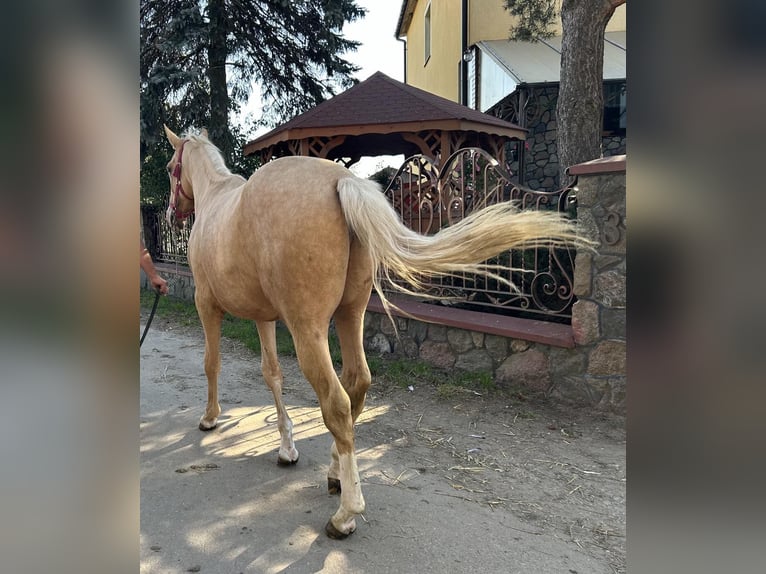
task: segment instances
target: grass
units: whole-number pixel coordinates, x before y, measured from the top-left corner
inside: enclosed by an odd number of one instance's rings
[[[252,321],[238,318],[225,314],[222,326],[222,336],[242,342],[247,348],[257,353],[261,352],[260,341],[255,323]],[[296,352],[292,338],[286,327],[279,321],[276,328],[276,335],[277,351],[278,355],[296,357]]]
[[[261,351],[260,342],[254,322],[241,320],[226,314],[222,324],[222,336],[237,340],[243,343],[249,349],[257,353]],[[279,345],[279,337],[277,340]]]
[[[467,392],[482,394],[487,394],[496,388],[490,372],[462,372],[450,374],[447,380],[437,385],[437,395],[444,399],[451,399]]]
[[[396,358],[386,359],[380,358],[381,363],[378,369],[377,377],[385,379],[396,386],[405,388],[412,384],[416,381],[421,384],[426,383],[436,383],[442,376],[435,368],[426,363],[405,358]]]
[[[437,396],[444,399],[451,399],[465,393],[487,394],[495,388],[491,374],[486,372],[471,373],[440,370],[427,363],[407,358],[372,356],[368,356],[368,365],[372,375],[376,381],[383,381],[401,388],[426,385],[435,387]],[[185,326],[202,328],[194,304],[183,299],[167,296],[160,299],[155,316],[176,321]],[[239,341],[255,353],[260,353],[261,349],[257,330],[253,321],[238,318],[225,314],[222,325],[222,336]],[[277,342],[277,351],[280,356],[297,357],[292,337],[284,324],[278,321],[276,330]],[[337,368],[341,366],[341,354],[339,341],[331,326],[329,334],[329,345],[332,359]],[[154,291],[141,290],[141,307],[149,311],[154,301]]]
[[[182,299],[169,296],[160,297],[156,312],[156,317],[162,317],[171,318],[186,326],[201,326],[196,310],[194,305]],[[141,307],[150,310],[154,302],[155,292],[141,289],[140,300]]]

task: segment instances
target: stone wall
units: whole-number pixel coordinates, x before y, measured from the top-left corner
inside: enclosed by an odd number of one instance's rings
[[[524,185],[532,189],[543,191],[554,191],[562,187],[559,181],[559,161],[557,149],[557,127],[556,112],[558,93],[558,84],[546,86],[530,88],[528,101],[521,117],[519,117],[518,109],[510,106],[505,114],[500,114],[501,118],[521,125],[529,130],[526,141],[515,144],[524,146]],[[626,135],[607,135],[602,138],[602,155],[607,156],[624,155],[626,151]],[[517,159],[508,164],[512,173],[518,173],[520,168]],[[518,158],[518,154],[508,153],[508,157]]]
[[[386,315],[368,311],[365,317],[365,348],[369,354],[395,354],[424,361],[438,368],[489,375],[497,385],[518,388],[535,393],[559,396],[577,403],[589,403],[598,402],[602,396],[583,395],[582,391],[568,388],[567,378],[570,373],[582,372],[585,367],[584,357],[575,349],[562,348],[536,343],[520,338],[506,337],[400,317],[396,317],[398,336],[394,334],[393,326]]]
[[[607,157],[626,154],[626,136],[615,135],[613,136],[606,136],[602,138],[602,153],[604,157]]]
[[[572,326],[575,343],[585,358],[585,370],[574,378],[574,382],[581,387],[595,390],[602,394],[601,403],[624,407],[626,378],[626,197],[624,155],[574,166],[569,172],[578,177],[578,219],[589,237],[597,243],[597,252],[592,254],[581,251],[576,255],[574,293],[578,299],[573,306]]]
[[[193,302],[195,289],[193,277],[189,268],[183,265],[178,265],[159,263],[154,264],[160,274],[168,283],[168,295]],[[142,289],[151,289],[151,286],[142,270],[141,272],[140,285]]]
[[[552,191],[560,188],[558,175],[559,165],[557,149],[557,130],[556,111],[558,92],[558,85],[532,89],[528,106],[527,119],[529,132],[525,143],[525,160],[524,164],[525,178],[525,185],[532,189],[544,191]]]
[[[570,173],[578,176],[578,216],[588,237],[597,242],[597,254],[578,253],[575,263],[575,294],[579,300],[574,304],[572,324],[573,347],[544,344],[522,337],[490,335],[480,331],[423,322],[404,317],[395,317],[398,334],[386,315],[368,311],[365,319],[364,340],[367,353],[396,354],[425,361],[441,369],[490,374],[497,385],[537,392],[568,402],[621,412],[625,411],[626,352],[625,157],[619,156],[571,168]],[[482,328],[477,320],[476,330]]]

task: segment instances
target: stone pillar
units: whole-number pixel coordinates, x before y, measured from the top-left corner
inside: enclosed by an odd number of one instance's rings
[[[626,155],[595,160],[571,167],[568,173],[577,177],[578,219],[587,237],[597,242],[595,254],[579,250],[575,262],[574,294],[577,298],[572,311],[572,325],[574,338],[579,350],[587,359],[583,382],[600,407],[621,410],[625,408],[626,362],[626,198],[625,173]]]

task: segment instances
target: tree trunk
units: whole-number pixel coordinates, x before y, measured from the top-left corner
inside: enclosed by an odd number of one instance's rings
[[[221,150],[228,166],[232,166],[233,152],[233,144],[228,125],[229,98],[227,86],[226,66],[227,50],[226,42],[228,31],[227,16],[224,0],[208,0],[209,29],[208,60],[208,76],[210,87],[210,124],[208,128],[209,139]]]
[[[605,26],[614,12],[615,6],[622,3],[606,0],[563,0],[561,9],[562,29],[562,49],[559,93],[556,113],[557,123],[557,143],[559,158],[559,186],[567,183],[566,169],[575,164],[601,157],[601,149],[603,125],[603,63]]]

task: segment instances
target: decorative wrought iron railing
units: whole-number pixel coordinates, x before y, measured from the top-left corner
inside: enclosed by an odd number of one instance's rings
[[[384,192],[405,224],[419,233],[432,234],[464,218],[471,212],[499,202],[515,202],[520,209],[539,209],[563,212],[572,218],[576,216],[576,201],[571,186],[555,192],[538,192],[512,182],[508,173],[486,152],[477,148],[464,148],[451,155],[440,168],[428,157],[420,155],[407,159]],[[522,251],[508,251],[487,262],[499,268],[497,274],[515,285],[516,291],[496,280],[470,274],[459,274],[438,279],[426,279],[427,294],[450,298],[439,303],[493,313],[567,322],[571,319],[571,307],[574,301],[573,288],[574,252],[564,248],[535,248]]]
[[[454,153],[440,166],[427,156],[419,155],[407,158],[384,192],[405,224],[419,233],[432,234],[462,219],[471,212],[498,202],[514,202],[522,209],[539,209],[563,212],[573,219],[576,215],[576,200],[571,186],[554,192],[535,191],[513,183],[508,173],[486,152],[477,148],[464,148]],[[487,262],[498,267],[497,274],[515,284],[515,290],[500,282],[471,274],[462,274],[425,281],[427,294],[449,298],[440,302],[429,298],[427,302],[499,314],[565,322],[571,321],[571,307],[574,301],[573,289],[574,251],[564,248],[536,248],[522,251],[508,251]],[[191,217],[180,230],[169,226],[160,211],[156,216],[155,258],[159,261],[186,264],[189,235],[193,222]]]
[[[180,227],[172,226],[167,223],[164,216],[164,211],[156,214],[157,243],[156,250],[156,260],[169,263],[174,263],[182,265],[188,265],[188,242],[194,219],[194,214],[190,215]]]

